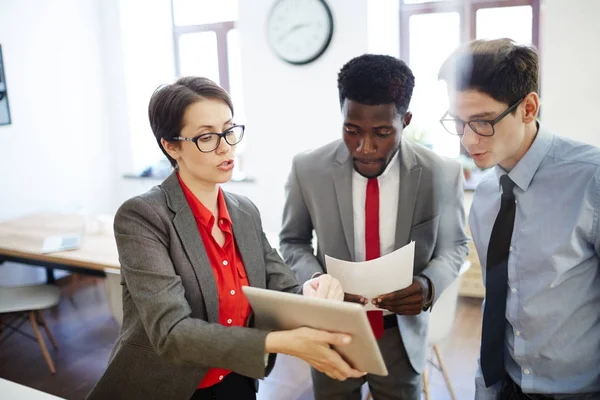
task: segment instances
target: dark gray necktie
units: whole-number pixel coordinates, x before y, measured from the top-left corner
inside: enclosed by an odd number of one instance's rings
[[[499,179],[502,187],[501,206],[493,227],[487,253],[486,280],[486,293],[483,320],[482,339],[480,361],[484,380],[487,387],[494,385],[505,377],[504,357],[506,320],[505,318],[508,281],[508,261],[516,210],[515,197],[513,191],[515,184],[506,174]]]

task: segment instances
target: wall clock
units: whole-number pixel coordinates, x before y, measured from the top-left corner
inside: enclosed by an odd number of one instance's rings
[[[269,44],[276,55],[283,60],[291,64],[298,65],[308,64],[321,56],[330,44],[333,33],[333,19],[331,11],[327,3],[323,0],[278,0],[272,7],[267,20],[267,35]]]

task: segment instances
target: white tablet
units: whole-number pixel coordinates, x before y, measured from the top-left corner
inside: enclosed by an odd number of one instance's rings
[[[337,352],[355,369],[372,374],[387,376],[388,372],[370,325],[364,308],[360,304],[306,297],[300,295],[246,286],[242,288],[255,314],[255,325],[259,328],[278,330],[287,330],[302,327],[308,327],[333,332],[345,333],[352,336],[352,342],[348,345],[334,347]]]

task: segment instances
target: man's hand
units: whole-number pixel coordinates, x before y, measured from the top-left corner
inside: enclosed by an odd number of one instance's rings
[[[350,294],[348,293],[344,293],[344,301],[346,302],[350,302],[357,303],[362,305],[366,305],[368,300],[365,298],[359,295]]]
[[[412,284],[407,288],[379,296],[372,300],[373,304],[379,308],[384,309],[399,315],[418,315],[423,309],[425,301],[423,294],[426,291],[420,280],[414,280]]]
[[[330,275],[324,274],[309,280],[304,283],[303,288],[303,295],[309,297],[314,297],[342,301],[344,300],[344,294],[340,282]]]

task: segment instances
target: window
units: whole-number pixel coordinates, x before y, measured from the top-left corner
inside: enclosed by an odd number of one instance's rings
[[[242,76],[239,33],[235,26],[238,18],[238,0],[171,0],[172,9],[175,59],[175,69],[177,76],[187,76],[192,75],[206,77],[218,83],[231,94],[232,99],[235,109],[235,121],[239,123],[245,123],[245,117],[242,87]],[[236,163],[232,180],[241,180],[246,179],[241,169],[242,157],[247,137],[238,146],[236,152]]]
[[[475,39],[508,37],[520,43],[531,44],[539,48],[539,26],[540,0],[436,0],[400,0],[400,57],[408,63],[415,74],[416,84],[411,104],[411,110],[414,116],[411,124],[406,131],[407,136],[431,148],[440,154],[450,157],[458,157],[463,151],[459,138],[446,133],[437,121],[448,108],[445,84],[437,79],[440,66],[453,50],[461,44]]]

